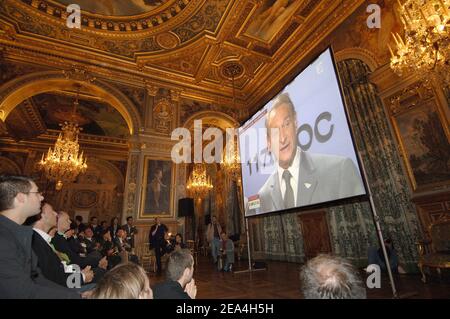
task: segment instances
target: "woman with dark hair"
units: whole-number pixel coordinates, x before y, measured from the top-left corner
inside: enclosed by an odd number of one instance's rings
[[[116,238],[117,230],[121,228],[119,225],[119,221],[118,217],[115,217],[111,219],[111,223],[108,229],[110,233],[112,239],[114,240]]]
[[[173,244],[174,250],[184,249],[187,248],[186,244],[184,243],[182,235],[179,233],[178,232],[175,236],[175,238]]]

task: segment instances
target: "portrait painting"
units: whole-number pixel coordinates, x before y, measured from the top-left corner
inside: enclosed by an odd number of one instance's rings
[[[394,122],[408,170],[412,185],[415,191],[450,183],[450,146],[449,137],[446,133],[434,101],[429,101],[428,103],[414,108],[395,116]]]
[[[250,19],[251,23],[245,33],[250,36],[268,42],[278,33],[302,2],[303,1],[287,0],[264,0],[261,5],[252,15]]]
[[[146,157],[144,161],[144,174],[142,186],[142,200],[140,216],[141,218],[168,217],[173,215],[173,199],[174,177],[174,167],[172,161],[170,160],[157,159]]]

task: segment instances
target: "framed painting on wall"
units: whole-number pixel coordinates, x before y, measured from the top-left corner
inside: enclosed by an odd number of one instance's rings
[[[445,118],[440,112],[435,100],[431,99],[422,104],[407,108],[393,114],[392,117],[394,126],[413,189],[416,192],[438,188],[450,184],[450,135]]]
[[[174,165],[171,160],[146,157],[144,159],[144,172],[142,184],[142,192],[139,218],[169,217],[173,217],[174,213],[174,205],[175,173]]]

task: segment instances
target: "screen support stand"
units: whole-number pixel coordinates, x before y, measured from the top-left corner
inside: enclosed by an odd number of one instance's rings
[[[248,259],[248,269],[239,271],[235,271],[233,272],[234,274],[245,273],[250,273],[256,271],[262,271],[267,269],[265,268],[257,269],[253,269],[252,266],[251,255],[250,244],[249,231],[248,222],[248,218],[245,218],[246,235],[247,239],[247,243]]]
[[[393,277],[392,272],[390,265],[390,261],[386,249],[383,236],[381,229],[380,222],[379,223],[380,218],[378,214],[374,203],[372,193],[368,181],[367,176],[361,154],[358,152],[359,159],[361,164],[362,170],[365,177],[369,198],[370,205],[375,225],[379,240],[382,250],[384,259],[390,282],[392,290],[393,298],[399,298],[396,287]]]

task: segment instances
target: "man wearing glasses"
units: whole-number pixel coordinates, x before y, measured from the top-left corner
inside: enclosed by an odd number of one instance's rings
[[[22,225],[28,217],[36,215],[40,212],[41,202],[44,198],[38,189],[37,185],[30,178],[19,176],[0,176],[0,298],[50,298],[54,299],[59,298],[79,298],[79,294],[76,293],[67,288],[61,287],[44,278],[40,270],[37,266],[38,259],[32,250],[32,241],[33,231],[31,227]]]

